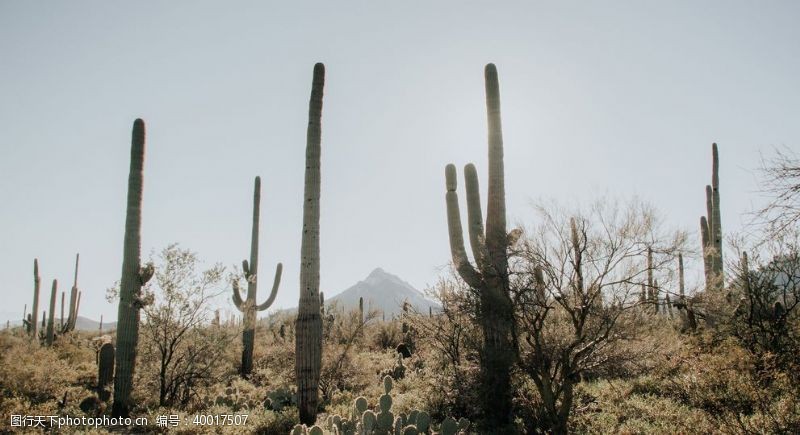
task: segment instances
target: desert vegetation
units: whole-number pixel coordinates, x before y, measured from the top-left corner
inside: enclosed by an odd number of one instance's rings
[[[74,327],[83,293],[78,288],[78,257],[66,315],[63,292],[60,321],[56,324],[57,281],[52,283],[48,308],[39,320],[40,264],[35,260],[31,312],[23,308],[23,324],[0,333],[0,431],[13,431],[11,415],[146,417],[149,423],[121,428],[72,425],[59,431],[82,433],[129,432],[324,434],[619,433],[800,433],[800,229],[797,225],[800,161],[788,152],[763,162],[764,188],[774,196],[768,207],[753,215],[757,230],[742,236],[722,231],[720,147],[712,144],[710,182],[705,188],[706,210],[697,233],[669,226],[660,210],[641,199],[600,198],[593,203],[569,206],[557,201],[539,203],[519,229],[507,227],[500,81],[493,63],[484,68],[488,132],[488,195],[484,219],[476,166],[463,167],[469,252],[465,246],[455,165],[445,167],[444,192],[452,266],[427,292],[440,308],[420,311],[405,303],[400,317],[388,318],[361,303],[349,311],[327,302],[320,288],[320,194],[324,65],[314,66],[308,119],[301,241],[301,272],[297,312],[280,311],[258,318],[273,302],[280,286],[282,265],[278,263],[269,296],[258,302],[261,177],[255,177],[250,254],[241,269],[205,264],[191,250],[172,244],[145,262],[140,252],[145,157],[145,124],[137,118],[133,126],[121,279],[111,284],[106,297],[118,304],[118,324],[113,331],[79,331]],[[242,316],[223,318],[211,302],[218,296],[230,297]],[[703,269],[703,282],[687,282],[685,268],[695,263]],[[175,415],[178,423],[156,426],[157,417]],[[700,185],[689,200],[703,202]]]

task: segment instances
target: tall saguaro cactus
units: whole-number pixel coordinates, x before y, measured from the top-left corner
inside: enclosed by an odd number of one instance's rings
[[[120,299],[118,309],[118,321],[116,337],[116,370],[114,380],[114,397],[112,411],[113,417],[128,416],[132,405],[131,398],[140,316],[140,311],[144,303],[141,293],[141,288],[152,276],[154,271],[152,265],[142,267],[140,258],[141,248],[141,211],[143,191],[143,176],[145,149],[145,122],[138,118],[133,125],[127,199],[127,206],[124,241],[122,271],[120,285]]]
[[[306,156],[303,213],[303,225],[301,247],[300,295],[296,327],[296,363],[295,370],[298,387],[297,391],[300,422],[311,426],[316,420],[318,401],[318,389],[321,367],[322,337],[322,320],[320,315],[319,298],[320,267],[319,256],[320,189],[321,123],[325,69],[323,63],[317,63],[314,67],[312,87],[309,105],[309,118],[307,130]]]
[[[27,324],[29,334],[35,341],[38,337],[38,312],[40,288],[41,279],[39,275],[38,263],[38,259],[34,259],[34,289],[32,309],[31,315]]]
[[[706,185],[706,200],[707,216],[702,216],[700,222],[706,284],[706,290],[720,290],[724,287],[722,241],[720,202],[719,183],[719,160],[717,143],[712,143],[712,178],[711,185]]]
[[[484,337],[481,374],[482,397],[489,427],[504,428],[510,423],[511,395],[510,370],[514,356],[514,344],[512,339],[513,321],[512,306],[509,291],[505,197],[502,129],[501,125],[499,87],[496,67],[489,63],[485,69],[485,84],[488,127],[489,169],[487,214],[485,232],[481,212],[477,172],[473,164],[466,165],[464,171],[467,200],[469,238],[476,265],[470,264],[464,246],[458,199],[456,191],[456,167],[450,163],[446,168],[446,203],[451,254],[456,269],[465,282],[480,293],[480,322]]]
[[[47,322],[46,333],[46,342],[47,346],[51,346],[54,340],[55,336],[55,320],[54,316],[56,304],[57,286],[57,280],[54,279],[52,285],[50,302],[49,309],[49,317]]]
[[[259,305],[256,301],[258,273],[258,254],[261,182],[260,177],[256,176],[254,184],[253,212],[251,237],[250,261],[243,260],[243,270],[247,283],[247,294],[243,300],[238,285],[238,279],[233,279],[233,301],[236,307],[242,312],[244,317],[243,346],[240,372],[243,377],[252,373],[253,360],[254,338],[257,314],[258,311],[263,311],[270,307],[275,300],[280,282],[282,271],[282,264],[278,263],[271,292],[267,300]]]
[[[61,324],[60,333],[65,333],[75,330],[80,303],[81,293],[78,288],[78,284],[77,280],[78,276],[79,260],[79,254],[76,254],[74,281],[73,286],[71,290],[69,308],[68,317],[64,320],[64,298],[62,292]]]

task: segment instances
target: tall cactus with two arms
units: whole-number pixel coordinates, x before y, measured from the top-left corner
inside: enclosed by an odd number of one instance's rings
[[[707,290],[720,290],[724,287],[721,220],[719,184],[719,157],[717,143],[712,143],[712,184],[706,186],[706,200],[707,216],[702,216],[700,222],[706,284]]]
[[[500,108],[499,85],[496,67],[489,63],[485,69],[486,100],[488,120],[489,176],[487,214],[485,232],[482,217],[477,173],[474,164],[467,164],[464,170],[467,204],[469,238],[476,265],[469,263],[464,245],[457,193],[456,168],[450,163],[446,168],[446,203],[451,254],[457,272],[468,285],[480,293],[479,317],[484,338],[481,373],[482,396],[488,427],[503,428],[510,424],[511,396],[510,371],[514,355],[515,347],[512,336],[514,324],[511,299],[509,293],[508,254],[508,235],[506,231],[503,148]]]
[[[256,301],[258,273],[258,254],[261,178],[256,176],[254,185],[253,212],[251,238],[250,261],[243,260],[243,270],[247,283],[247,294],[243,300],[240,292],[237,279],[233,279],[233,301],[235,305],[243,314],[244,319],[243,342],[243,347],[240,372],[243,377],[252,373],[253,361],[254,339],[257,311],[263,311],[270,307],[275,300],[280,282],[282,271],[282,264],[278,263],[270,296],[266,301],[259,305]]]
[[[131,156],[128,183],[127,204],[122,271],[120,286],[120,298],[118,310],[118,324],[116,338],[116,364],[114,380],[114,397],[112,412],[113,417],[128,416],[132,407],[131,394],[133,383],[140,316],[140,310],[144,304],[141,292],[142,286],[152,277],[154,270],[151,264],[142,267],[140,258],[141,250],[141,211],[143,191],[143,177],[145,146],[145,122],[138,118],[134,123],[132,133]]]
[[[60,333],[63,334],[74,330],[76,325],[79,308],[80,307],[81,293],[78,288],[77,277],[78,279],[79,258],[79,254],[76,254],[74,280],[75,281],[71,290],[68,317],[64,319],[63,309],[64,307],[64,296],[62,292],[62,309]]]
[[[303,225],[301,247],[300,296],[296,325],[296,360],[295,371],[297,382],[298,404],[300,420],[302,424],[313,425],[316,419],[318,402],[318,389],[321,367],[322,339],[322,322],[319,303],[320,264],[319,259],[320,184],[321,122],[325,69],[323,63],[317,63],[314,68],[312,87],[309,105],[309,116],[307,135],[303,212]]]

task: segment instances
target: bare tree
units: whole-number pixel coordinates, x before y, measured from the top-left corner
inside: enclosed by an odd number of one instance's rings
[[[651,273],[665,269],[672,261],[685,240],[685,234],[679,232],[669,233],[661,230],[655,211],[650,206],[634,200],[622,206],[616,202],[599,201],[585,213],[568,213],[558,208],[539,206],[540,223],[515,252],[513,282],[518,330],[521,334],[518,363],[523,372],[533,380],[541,399],[537,425],[541,429],[555,433],[565,433],[573,401],[573,389],[583,375],[613,363],[615,358],[620,358],[618,343],[635,338],[641,319],[657,315],[643,306],[653,301],[641,297],[641,290]],[[652,252],[653,260],[647,261],[648,252]]]
[[[796,230],[800,217],[800,158],[793,150],[776,148],[774,156],[766,158],[762,157],[760,170],[761,176],[761,191],[769,200],[766,206],[756,211],[754,215],[754,223],[763,225],[767,238],[777,237],[781,232]]]
[[[763,241],[756,246],[751,246],[750,254],[740,248],[740,262],[732,268],[736,277],[731,286],[732,301],[735,305],[729,324],[732,335],[738,338],[745,348],[756,355],[773,354],[782,367],[791,362],[800,363],[798,356],[800,349],[800,285],[800,230],[784,231]]]

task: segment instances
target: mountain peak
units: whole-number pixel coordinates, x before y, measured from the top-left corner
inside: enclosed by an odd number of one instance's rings
[[[379,267],[378,267],[373,270],[370,273],[367,277],[367,281],[371,278],[379,278],[387,276],[391,276],[385,270]]]
[[[420,312],[427,312],[429,307],[437,308],[439,306],[433,301],[428,299],[420,292],[399,277],[388,272],[378,266],[363,280],[331,298],[329,302],[336,302],[340,308],[351,309],[358,306],[359,298],[363,298],[365,305],[389,315],[395,315],[400,313],[404,302],[408,302]]]

